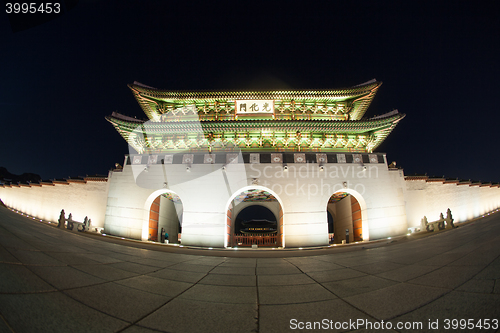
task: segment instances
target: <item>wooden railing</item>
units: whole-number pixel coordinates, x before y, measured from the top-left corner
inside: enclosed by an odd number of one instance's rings
[[[234,242],[235,246],[250,246],[256,244],[254,245],[263,246],[276,246],[277,244],[277,235],[244,235],[238,234],[240,235],[234,235]]]

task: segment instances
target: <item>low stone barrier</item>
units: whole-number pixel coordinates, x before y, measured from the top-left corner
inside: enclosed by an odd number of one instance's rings
[[[66,220],[65,215],[64,209],[62,209],[60,215],[58,222],[59,222],[58,227],[63,229],[65,225],[68,230],[73,230],[76,224],[76,227],[77,225],[76,231],[82,232],[85,231],[89,231],[91,227],[91,220],[87,216],[85,217],[83,222],[81,222],[73,220],[71,212]]]
[[[440,219],[435,221],[429,222],[428,221],[426,216],[423,217],[421,221],[421,231],[426,230],[431,232],[435,230],[439,230],[456,228],[457,227],[453,224],[454,220],[451,211],[448,207],[446,215],[446,219],[443,215],[443,213],[440,213]]]

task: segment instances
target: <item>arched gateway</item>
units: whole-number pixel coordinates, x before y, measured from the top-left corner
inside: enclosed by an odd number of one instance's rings
[[[328,244],[329,227],[328,216],[333,220],[330,227],[335,241],[342,241],[340,229],[349,230],[349,241],[358,241],[404,233],[407,227],[398,174],[389,170],[384,153],[373,153],[404,116],[396,111],[369,118],[363,116],[382,83],[374,80],[347,89],[286,91],[173,91],[156,89],[135,82],[129,86],[149,120],[145,121],[115,113],[106,118],[131,146],[131,154],[126,157],[123,168],[111,173],[105,224],[106,232],[154,241],[162,227],[162,202],[167,202],[178,214],[169,219],[169,228],[182,230],[181,244],[212,247],[264,246],[281,247],[321,246]],[[182,197],[182,214],[178,213],[172,193]]]
[[[226,219],[226,247],[242,247],[254,245],[272,247],[283,247],[283,211],[282,206],[278,200],[275,193],[271,193],[270,189],[256,188],[255,187],[242,190],[233,195],[228,203]]]

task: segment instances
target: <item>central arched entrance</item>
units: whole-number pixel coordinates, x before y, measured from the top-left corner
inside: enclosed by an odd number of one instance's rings
[[[227,247],[242,247],[255,245],[259,246],[276,247],[282,247],[283,229],[283,214],[281,205],[274,195],[268,191],[259,189],[251,189],[240,192],[231,201],[227,213]]]
[[[340,191],[333,194],[329,199],[327,206],[329,240],[333,244],[349,243],[363,241],[363,225],[361,205],[356,197],[352,193]]]
[[[168,243],[175,244],[180,243],[180,237],[182,230],[182,203],[179,197],[175,193],[167,192],[159,195],[154,199],[150,207],[149,211],[148,240],[154,242],[163,241],[162,235],[168,234]]]

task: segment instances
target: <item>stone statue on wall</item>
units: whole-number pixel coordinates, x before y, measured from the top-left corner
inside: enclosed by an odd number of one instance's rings
[[[63,208],[60,213],[60,216],[58,220],[59,224],[58,225],[59,228],[64,228],[65,222],[66,221],[65,216],[65,212]]]
[[[455,228],[454,224],[454,220],[452,216],[451,210],[448,207],[447,212],[447,226],[452,226],[450,227]]]
[[[73,226],[72,220],[73,222],[72,217],[72,213],[70,213],[68,218],[67,221],[67,229],[69,230],[73,230],[74,224]]]

